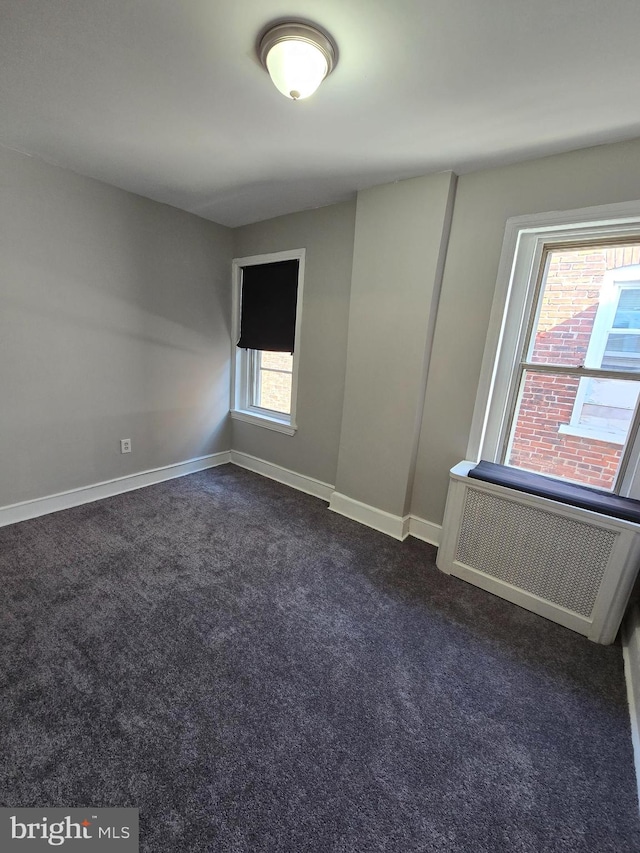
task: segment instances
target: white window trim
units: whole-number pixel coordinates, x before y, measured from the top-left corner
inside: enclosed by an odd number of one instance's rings
[[[622,291],[627,288],[640,289],[640,265],[630,265],[625,267],[608,270],[605,274],[601,288],[599,303],[584,363],[586,367],[600,367],[603,359],[609,334],[613,331],[613,324]],[[626,444],[626,436],[620,433],[582,424],[579,421],[588,387],[588,379],[584,378],[580,381],[569,424],[559,426],[559,433],[591,438],[621,445]]]
[[[622,437],[618,432],[609,432],[594,426],[590,426],[583,424],[569,422],[568,424],[560,424],[558,428],[558,433],[569,435],[581,438],[588,438],[622,446],[626,443],[626,437]],[[585,380],[582,378],[573,408],[577,411],[578,401],[582,406],[582,400],[584,396],[582,389]]]
[[[604,355],[608,335],[613,329],[613,324],[617,310],[622,290],[626,288],[640,289],[640,265],[628,265],[630,266],[613,269],[606,272],[601,289],[600,302],[595,319],[590,342],[585,358],[585,367],[600,367]]]
[[[640,201],[565,211],[556,211],[512,218],[507,221],[475,404],[466,459],[498,461],[505,442],[515,395],[518,391],[514,382],[528,329],[528,320],[536,293],[536,280],[545,244],[562,240],[583,240],[637,235],[640,231]],[[629,460],[618,493],[640,499],[640,430],[629,454]]]
[[[303,295],[304,273],[306,250],[303,248],[292,250],[233,259],[232,264],[231,380],[230,416],[234,419],[293,436],[297,429],[296,415]],[[295,348],[293,359],[291,405],[290,415],[284,414],[254,406],[248,405],[250,380],[250,362],[247,351],[236,346],[240,333],[240,308],[242,273],[243,267],[273,263],[287,260],[299,260],[296,315]]]

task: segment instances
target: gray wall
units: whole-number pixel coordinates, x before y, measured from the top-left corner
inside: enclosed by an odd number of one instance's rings
[[[2,252],[0,310],[0,506],[227,449],[233,448],[329,483],[336,483],[347,357],[356,201],[287,216],[231,231],[198,218],[0,148],[0,237]],[[450,467],[465,456],[505,224],[508,216],[640,199],[640,140],[590,149],[462,176],[458,182],[423,411],[411,512],[437,524],[442,520]],[[407,276],[383,271],[384,250],[372,268],[363,249],[356,267],[350,347],[354,347],[354,368],[347,387],[345,440],[354,453],[343,472],[342,488],[381,509],[401,514],[402,491],[383,472],[393,472],[394,454],[419,424],[423,390],[415,382],[423,367],[427,302],[407,290]],[[307,249],[297,434],[291,437],[239,422],[228,423],[229,388],[230,258],[303,247]],[[418,259],[425,248],[425,234],[438,232],[427,222],[442,215],[442,192],[417,217],[410,201],[396,209],[390,200],[388,244]],[[393,371],[377,377],[368,364],[355,365],[368,340],[389,349]],[[381,283],[375,323],[366,314],[366,281],[374,272]],[[373,398],[381,388],[375,408],[364,417],[351,417],[365,395]],[[393,185],[362,193],[364,198],[394,197]],[[120,437],[132,437],[134,452],[123,457],[118,450]],[[413,185],[435,186],[444,176],[431,176]]]
[[[440,283],[439,276],[448,234],[450,206],[456,182],[452,173],[442,173],[377,187],[358,193],[350,309],[346,385],[336,491],[352,499],[402,517],[408,510],[422,411],[428,357]]]
[[[640,145],[639,141],[598,147],[459,177],[449,245],[445,267],[426,394],[411,512],[438,525],[442,520],[448,484],[448,470],[456,463],[465,458],[506,220],[512,216],[640,199]]]
[[[293,437],[247,423],[232,421],[232,448],[330,484],[335,481],[344,389],[350,288],[354,236],[355,201],[277,218],[234,230],[234,257],[241,257],[306,247],[306,257],[299,371],[297,417],[298,431]]]
[[[230,448],[228,401],[231,230],[5,149],[0,149],[0,247],[0,506],[51,494]],[[119,439],[132,438],[133,453],[120,455]]]
[[[437,175],[363,191],[358,200],[361,227],[354,229],[355,204],[339,205],[280,218],[235,230],[234,255],[241,256],[306,246],[309,252],[301,356],[299,433],[293,438],[235,421],[233,428],[233,448],[336,485],[338,492],[397,515],[407,511],[436,524],[442,523],[450,467],[465,457],[506,220],[511,216],[640,199],[640,140],[593,148],[465,175],[458,178],[426,389],[418,387],[424,364],[425,332],[429,317],[429,301],[415,266],[433,257],[445,223],[444,186],[449,176]],[[412,483],[405,462],[417,428],[419,440],[412,497],[408,507],[405,493]],[[341,423],[340,466],[336,468]],[[347,372],[343,414],[345,365]]]

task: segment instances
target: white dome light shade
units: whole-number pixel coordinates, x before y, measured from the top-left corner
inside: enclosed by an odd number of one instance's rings
[[[310,43],[294,40],[284,40],[274,45],[269,52],[266,59],[267,69],[276,88],[284,95],[295,100],[305,98],[314,93],[328,72],[328,66],[326,58],[319,49]]]
[[[269,73],[275,86],[283,95],[294,100],[306,98],[315,92],[323,80],[333,69],[337,61],[337,49],[331,38],[314,27],[301,23],[282,23],[272,27],[263,35],[259,45],[260,60]]]

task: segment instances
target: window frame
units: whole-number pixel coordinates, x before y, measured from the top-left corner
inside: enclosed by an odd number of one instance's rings
[[[616,331],[613,325],[623,290],[640,290],[640,265],[631,265],[609,270],[605,273],[600,295],[600,301],[596,314],[584,363],[586,368],[603,369],[602,364],[606,351],[609,335]],[[583,377],[580,381],[569,424],[559,426],[559,433],[595,439],[624,446],[627,438],[593,426],[579,423],[588,388],[588,377]],[[640,336],[640,327],[636,331]],[[623,330],[628,334],[630,330]],[[640,364],[640,353],[638,359]]]
[[[640,290],[640,264],[608,270],[605,275],[601,291],[601,296],[614,296],[606,300],[602,300],[595,317],[593,330],[589,347],[585,357],[585,367],[600,367],[606,351],[607,339],[611,333],[630,333],[630,330],[614,327],[615,317],[617,313],[621,296],[624,290]],[[632,330],[640,333],[640,326]]]
[[[564,211],[557,211],[510,218],[506,226],[467,451],[468,460],[501,462],[508,443],[511,421],[520,387],[517,381],[530,328],[535,328],[540,305],[535,303],[544,271],[541,267],[545,248],[559,244],[578,244],[599,239],[606,240],[640,236],[640,200],[624,203]],[[639,407],[629,437],[626,462],[617,479],[616,493],[640,499],[640,430],[637,426]]]
[[[232,419],[239,420],[292,436],[297,430],[296,414],[297,410],[299,366],[304,276],[306,249],[298,249],[233,259],[232,264],[231,372],[231,388],[230,415]],[[287,260],[299,260],[295,328],[295,345],[293,357],[291,400],[291,409],[289,414],[283,413],[253,405],[252,400],[255,372],[258,360],[258,351],[242,349],[236,346],[240,333],[241,296],[242,292],[242,271],[244,267],[278,262]]]

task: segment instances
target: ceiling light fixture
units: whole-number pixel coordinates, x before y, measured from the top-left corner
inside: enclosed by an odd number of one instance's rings
[[[295,22],[277,24],[269,29],[262,37],[259,44],[259,57],[277,89],[287,97],[296,100],[305,98],[314,93],[325,77],[329,75],[337,63],[337,48],[331,37],[311,25]]]

